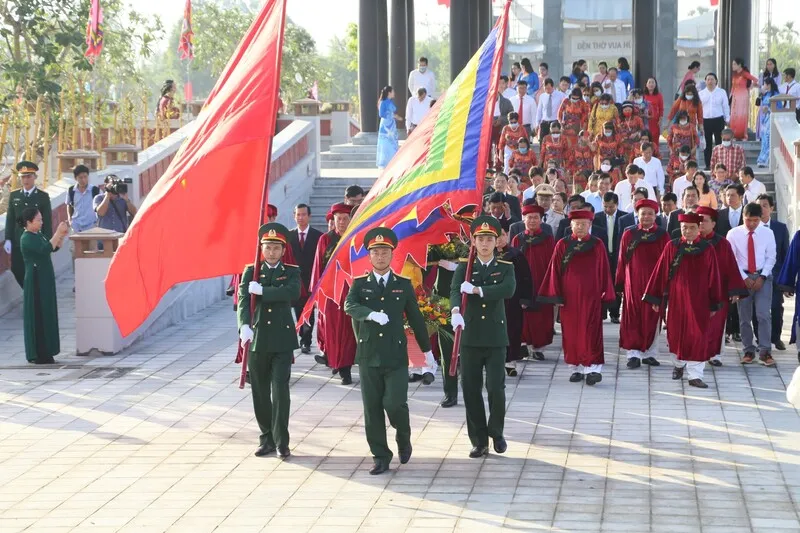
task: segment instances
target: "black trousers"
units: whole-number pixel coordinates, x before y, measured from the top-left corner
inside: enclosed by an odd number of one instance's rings
[[[300,331],[300,346],[310,347],[312,340],[312,333],[315,322],[315,314],[312,312],[309,320],[310,324],[302,324]],[[296,318],[299,319],[306,302],[304,301],[299,301],[293,306]]]
[[[540,145],[544,137],[550,133],[550,121],[546,121],[544,120],[540,123],[540,127],[538,137],[540,143]]]
[[[726,335],[739,334],[740,332],[738,305],[730,305],[726,322],[726,331]]]
[[[717,118],[704,119],[703,127],[704,131],[706,145],[704,151],[705,168],[710,168],[710,164],[713,147],[721,143],[721,134],[725,126],[724,117],[715,117]]]

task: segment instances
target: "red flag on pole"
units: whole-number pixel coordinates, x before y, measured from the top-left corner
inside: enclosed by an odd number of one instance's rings
[[[103,12],[100,4],[100,0],[92,0],[90,8],[88,24],[87,22],[86,39],[87,48],[85,55],[91,63],[94,63],[95,59],[100,56],[103,46]]]
[[[193,47],[192,15],[192,7],[191,0],[186,0],[182,28],[178,49],[179,56],[181,60],[190,60],[194,58]]]
[[[144,322],[166,292],[177,283],[241,272],[244,265],[252,261],[260,219],[262,191],[266,182],[275,122],[264,118],[276,116],[286,0],[268,0],[239,45],[211,92],[197,121],[197,126],[178,152],[167,170],[147,196],[112,260],[105,283],[107,300],[123,336],[128,335]]]

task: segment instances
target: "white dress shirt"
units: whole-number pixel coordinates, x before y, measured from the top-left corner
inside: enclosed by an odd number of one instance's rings
[[[603,212],[606,219],[606,226],[608,242],[608,246],[607,250],[610,255],[617,251],[614,248],[613,236],[615,227],[616,220],[619,215],[619,210],[616,210],[613,215],[608,215],[607,213]]]
[[[753,235],[755,251],[756,269],[762,272],[763,275],[768,276],[772,275],[772,271],[776,261],[776,243],[773,231],[765,225],[762,222],[756,229]],[[745,273],[748,266],[748,241],[749,231],[744,224],[730,230],[727,234],[727,238],[733,250],[742,278],[745,279],[749,276]]]
[[[603,93],[613,95],[615,103],[620,104],[624,102],[627,98],[627,93],[625,83],[621,80],[618,77],[613,83],[610,79],[605,81]],[[612,92],[611,88],[611,84],[613,84],[614,92]],[[605,87],[605,83],[609,83],[609,87]]]
[[[791,83],[784,83],[779,86],[779,91],[780,95],[789,95],[794,96],[800,98],[800,83],[793,79]]]
[[[644,180],[660,192],[663,193],[665,185],[665,175],[662,162],[658,159],[652,156],[649,162],[645,162],[644,158],[640,156],[634,159],[633,163],[643,169],[645,173]],[[656,198],[650,198],[654,200]]]
[[[426,95],[422,102],[416,95],[408,99],[406,111],[406,125],[419,125],[427,114],[430,112],[432,99],[430,96]]]
[[[594,193],[585,191],[581,194],[587,203],[591,204],[594,207],[595,213],[601,212],[603,207],[603,200],[598,190]]]
[[[728,208],[728,214],[730,227],[732,228],[736,227],[740,225],[740,221],[742,216],[743,204],[737,209]]]
[[[730,110],[727,93],[724,89],[717,87],[714,91],[710,91],[706,88],[700,91],[699,95],[703,108],[703,119],[709,119],[723,117],[727,124],[730,120]]]
[[[518,94],[516,89],[509,86],[502,94],[504,97],[510,100],[511,99]]]
[[[618,195],[619,200],[618,209],[627,212],[632,212],[632,193],[637,188],[646,188],[648,192],[648,199],[652,199],[655,200],[656,196],[654,189],[646,180],[639,179],[633,187],[628,179],[624,179],[615,186],[614,193]]]
[[[691,181],[687,177],[685,174],[674,181],[672,187],[672,191],[677,197],[677,202],[676,204],[678,209],[683,209],[683,201],[682,197],[684,192],[688,187],[692,185]]]
[[[532,96],[525,95],[523,101],[523,115],[518,119],[522,125],[533,125],[537,123],[535,121],[536,117],[536,103]],[[509,99],[515,112],[519,112],[520,102],[519,94]]]
[[[435,91],[436,85],[435,80],[435,76],[432,70],[429,68],[423,73],[416,69],[411,71],[408,78],[408,88],[412,96],[417,97],[417,89],[424,87],[427,91],[427,95],[431,97],[435,97]]]
[[[381,275],[380,276],[377,272],[373,270],[373,274],[375,277],[376,281],[380,286],[380,281],[382,278],[384,287],[386,287],[388,284],[391,272],[391,270],[387,271],[385,274]]]
[[[566,95],[560,91],[554,90],[552,94],[544,92],[540,94],[539,99],[536,116],[534,124],[538,128],[542,121],[546,121],[549,122],[557,120],[559,108]]]
[[[750,183],[744,186],[745,189],[744,202],[745,203],[755,202],[757,197],[761,194],[766,194],[766,188],[764,184],[757,179],[753,179]]]

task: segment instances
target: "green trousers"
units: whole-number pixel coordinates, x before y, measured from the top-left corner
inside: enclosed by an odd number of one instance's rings
[[[385,419],[387,414],[391,425],[396,431],[396,440],[399,450],[407,449],[410,445],[411,434],[408,403],[408,367],[393,369],[360,365],[359,369],[360,385],[364,410],[365,431],[370,450],[375,460],[383,461],[387,466],[391,461],[393,454],[387,443]]]
[[[505,408],[505,363],[506,347],[494,348],[461,347],[461,367],[462,391],[465,407],[468,433],[472,446],[488,446],[489,437],[496,438],[503,437]],[[488,425],[485,411],[482,393],[484,367],[486,372],[486,387],[488,398],[489,412]]]
[[[450,368],[452,356],[453,342],[453,338],[447,338],[443,335],[438,335],[438,339],[441,358],[441,364],[443,387],[445,397],[458,398],[458,375],[450,377]],[[452,329],[448,324],[447,328],[452,336]]]
[[[293,355],[292,351],[284,352],[251,352],[248,359],[248,367],[250,371],[250,378],[255,416],[261,432],[260,439],[260,444],[281,447],[289,447],[289,433],[288,429],[290,406],[290,396],[289,385]]]

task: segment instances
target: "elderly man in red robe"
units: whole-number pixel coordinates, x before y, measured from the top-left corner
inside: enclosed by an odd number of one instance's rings
[[[708,241],[700,237],[701,216],[695,213],[679,214],[682,238],[673,240],[666,246],[648,283],[644,298],[659,313],[667,306],[667,339],[670,351],[676,355],[672,379],[681,380],[684,372],[688,368],[689,385],[700,388],[708,388],[703,379],[704,366],[708,359],[709,333],[713,316],[721,309],[724,298],[715,247]]]
[[[659,351],[657,331],[659,316],[643,298],[650,275],[655,268],[664,248],[670,240],[666,230],[656,224],[657,202],[650,199],[641,199],[634,205],[639,222],[637,226],[630,227],[624,232],[619,245],[619,257],[615,283],[617,292],[623,293],[624,299],[622,319],[620,330],[620,347],[627,350],[627,369],[637,369],[643,364],[653,366],[661,365],[656,358]]]
[[[701,237],[713,245],[717,258],[723,297],[721,310],[711,318],[711,324],[708,334],[709,364],[713,366],[722,366],[721,353],[724,341],[724,335],[729,304],[738,301],[739,297],[747,296],[748,292],[741,277],[734,253],[726,238],[715,231],[718,211],[709,207],[700,206],[696,209],[696,213],[701,216],[700,231]]]
[[[561,306],[561,317],[564,357],[571,371],[570,382],[581,382],[585,379],[587,385],[594,385],[602,380],[602,366],[604,362],[604,353],[602,329],[602,303],[614,301],[616,297],[613,285],[607,251],[601,240],[591,235],[590,230],[594,214],[590,211],[579,210],[570,212],[569,216],[572,234],[557,243],[539,292],[538,301]]]
[[[320,311],[322,316],[317,325],[318,331],[318,341],[322,355],[315,355],[315,361],[331,368],[334,374],[339,373],[343,386],[352,384],[351,368],[355,361],[356,344],[351,319],[345,313],[343,307],[338,306],[333,300],[328,299]],[[311,286],[316,286],[336,247],[342,235],[346,230],[350,221],[350,215],[353,207],[343,203],[338,203],[331,207],[334,224],[334,229],[326,233],[319,239],[312,273]],[[341,298],[342,303],[347,294],[349,287],[345,284]]]
[[[545,276],[555,246],[555,240],[551,233],[544,233],[542,229],[542,221],[545,211],[543,207],[536,205],[525,205],[522,210],[525,227],[524,232],[515,236],[512,242],[512,246],[520,250],[527,260],[530,270],[535,293]],[[544,360],[543,349],[552,344],[554,328],[554,310],[551,304],[540,303],[534,300],[534,304],[523,312],[523,319],[522,342],[533,348],[533,359]]]

